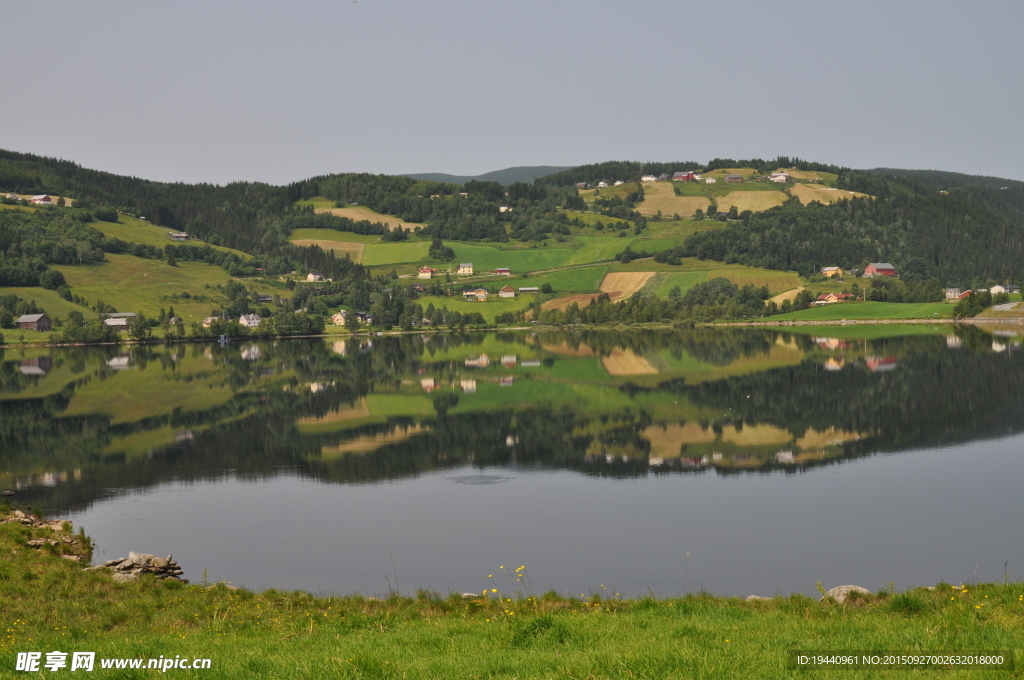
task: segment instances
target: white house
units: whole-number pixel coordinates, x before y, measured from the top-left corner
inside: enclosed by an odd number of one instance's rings
[[[345,311],[340,311],[331,316],[331,320],[335,326],[344,326],[346,322],[346,315]]]
[[[623,184],[624,184],[624,182],[620,180],[616,180],[618,181],[615,181],[613,186],[619,186]]]
[[[535,293],[539,292],[539,288],[534,286],[535,287],[519,287],[519,293]]]
[[[1021,289],[1020,287],[1012,284],[998,284],[990,287],[990,293],[994,295],[1002,293],[1013,294],[1020,293]]]
[[[261,322],[261,318],[256,314],[245,314],[240,317],[239,322],[242,325],[250,328],[254,328],[259,326]]]
[[[507,285],[499,291],[500,298],[514,298],[516,293],[512,286]]]
[[[424,266],[418,269],[418,279],[431,279],[435,270],[426,266]]]
[[[776,183],[787,183],[789,180],[789,174],[782,172],[784,173],[771,173],[769,176],[769,180]]]
[[[103,324],[107,326],[112,327],[118,330],[126,330],[128,325],[128,318],[108,318],[103,320]]]
[[[459,275],[473,275],[473,263],[461,263],[458,268],[457,273]]]
[[[597,184],[598,188],[604,188],[608,186],[607,182],[601,181]]]
[[[307,282],[323,282],[325,279],[323,275],[318,272],[312,271],[308,273],[307,278],[306,277]]]
[[[30,199],[30,203],[34,204],[45,205],[52,205],[52,198],[48,195],[38,195],[34,196]]]
[[[717,183],[717,179],[712,177],[709,177],[704,180],[706,184],[713,184]]]
[[[657,181],[657,177],[652,175],[645,175],[641,177],[641,182],[653,182]]]

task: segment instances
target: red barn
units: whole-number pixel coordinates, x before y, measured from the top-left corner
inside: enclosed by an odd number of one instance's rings
[[[864,277],[885,276],[896,276],[896,271],[892,264],[886,263],[871,263],[865,268]]]
[[[695,181],[694,171],[680,171],[674,173],[673,178],[672,176],[673,181]]]

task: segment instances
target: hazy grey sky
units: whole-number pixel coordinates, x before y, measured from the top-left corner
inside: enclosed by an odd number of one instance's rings
[[[7,22],[0,48],[5,77],[0,112],[0,147],[70,159],[89,167],[165,181],[257,180],[283,183],[323,173],[352,171],[480,173],[515,165],[571,165],[616,159],[677,160],[787,155],[857,167],[888,166],[953,170],[1024,179],[1024,90],[1022,86],[1024,3],[959,1],[759,2],[486,1],[408,2],[377,0],[290,1],[66,2],[38,0],[6,4]]]

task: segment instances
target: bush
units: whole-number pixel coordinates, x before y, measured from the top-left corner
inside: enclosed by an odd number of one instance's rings
[[[541,293],[549,294],[553,292],[553,286],[549,283],[544,283],[540,288]]]
[[[0,333],[0,345],[3,345],[4,343],[4,337],[2,333]]]
[[[48,269],[39,276],[39,284],[44,288],[51,290],[56,290],[61,287],[66,285],[66,281],[64,276],[60,271],[53,269]]]

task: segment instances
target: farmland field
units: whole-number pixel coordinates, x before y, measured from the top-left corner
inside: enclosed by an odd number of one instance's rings
[[[390,242],[388,243],[369,243],[364,246],[361,259],[362,265],[374,266],[413,262],[417,262],[426,258],[430,247],[428,242]]]
[[[181,242],[173,242],[167,238],[167,233],[172,230],[165,227],[158,227],[149,222],[128,215],[118,214],[118,221],[113,223],[101,221],[90,222],[89,226],[94,227],[110,238],[117,238],[127,242],[160,247],[171,245],[201,246],[207,245],[204,241],[197,239]],[[251,259],[250,255],[227,247],[210,245],[214,249],[235,254],[244,259]]]
[[[655,272],[645,271],[636,272],[616,272],[607,274],[601,283],[600,291],[608,293],[613,302],[627,298],[644,287],[648,280],[653,276]]]
[[[680,288],[680,292],[684,294],[695,285],[707,281],[709,271],[688,271],[675,273],[661,272],[657,273],[657,286],[654,291],[655,295],[662,298],[666,298],[671,290],[677,286]]]
[[[366,220],[372,223],[381,223],[387,225],[392,229],[399,228],[410,230],[416,227],[420,227],[424,226],[423,224],[406,222],[397,217],[377,213],[365,207],[357,206],[356,207],[334,208],[314,208],[314,213],[329,213],[336,216],[349,218],[355,221],[361,221]]]
[[[425,308],[432,303],[438,309],[446,306],[451,311],[457,311],[463,314],[471,312],[478,312],[489,322],[493,322],[496,316],[504,312],[517,312],[529,306],[535,297],[533,294],[518,295],[514,298],[501,298],[496,295],[489,296],[488,300],[483,302],[464,300],[461,295],[440,297],[426,296],[421,297],[416,301]]]
[[[183,261],[172,267],[163,261],[139,258],[129,255],[107,254],[107,262],[80,266],[59,265],[54,267],[62,272],[73,292],[86,298],[91,305],[100,300],[122,311],[142,312],[148,316],[157,316],[161,308],[175,307],[175,311],[187,324],[205,318],[213,308],[220,306],[221,293],[204,287],[227,283],[232,279],[225,270],[216,266],[200,262]],[[187,300],[169,301],[168,296],[188,291],[192,296],[203,295],[211,299],[199,302],[193,297]]]
[[[475,274],[485,273],[500,267],[510,268],[514,274],[530,271],[558,268],[566,265],[577,251],[567,248],[552,248],[548,247],[534,248],[502,249],[490,246],[451,241],[444,244],[453,249],[456,255],[453,266],[464,262],[473,264]],[[429,249],[429,244],[424,244],[425,248]]]
[[[797,184],[790,187],[790,193],[797,198],[805,205],[813,201],[817,201],[823,204],[831,204],[845,199],[846,200],[856,197],[863,197],[868,196],[865,194],[823,187],[817,185]]]
[[[801,285],[799,277],[796,273],[791,272],[748,267],[741,265],[733,265],[710,271],[708,278],[724,277],[728,279],[736,285],[741,286],[750,284],[759,287],[767,285],[771,293],[788,291]]]
[[[929,318],[951,318],[954,306],[945,302],[931,303],[850,302],[827,305],[767,318],[772,321],[780,320],[832,320],[855,319],[906,319]]]
[[[66,301],[58,295],[56,291],[46,289],[39,287],[2,287],[0,291],[0,296],[13,294],[27,301],[34,301],[40,307],[52,318],[59,317],[65,320],[69,312],[78,311],[87,319],[96,318],[96,314],[88,308]],[[7,332],[6,329],[0,329],[0,332]],[[9,332],[8,339],[12,336]],[[73,292],[78,293],[77,288]]]
[[[774,172],[783,172],[788,174],[792,179],[805,180],[817,180],[829,183],[833,183],[838,179],[838,175],[833,173],[817,171],[807,171],[795,170],[784,168],[779,168]]]
[[[516,288],[523,286],[529,287],[534,286],[539,287],[547,283],[551,284],[555,293],[561,293],[576,292],[581,293],[597,291],[608,270],[608,264],[603,266],[583,267],[562,270],[534,275],[527,278],[516,277],[508,282]]]
[[[786,194],[780,191],[732,191],[727,194],[716,199],[719,211],[724,212],[735,206],[739,212],[750,210],[755,212],[765,210],[782,205],[787,199]]]
[[[553,309],[563,311],[574,303],[581,308],[588,306],[592,301],[598,297],[598,293],[590,294],[578,294],[561,297],[550,300],[542,304],[542,310],[546,310]]]
[[[756,170],[753,168],[721,168],[702,174],[702,180],[710,177],[717,178],[720,182],[726,175],[735,174],[747,177],[756,174]]]
[[[590,213],[575,211],[565,211],[565,214],[571,219],[578,219],[590,226],[599,221],[606,225],[613,224],[623,225],[623,229],[631,224],[627,221],[620,218],[611,217],[595,213]]]
[[[650,182],[643,185],[645,198],[637,207],[637,211],[644,215],[650,216],[655,215],[660,211],[663,216],[670,217],[677,214],[685,218],[691,217],[697,209],[705,210],[710,202],[707,198],[696,196],[676,196],[673,183],[669,182]]]
[[[613,231],[611,235],[578,235],[574,237],[580,245],[575,250],[565,264],[581,264],[611,260],[626,247],[634,242],[634,237],[619,238]]]
[[[289,239],[293,241],[297,239],[303,240],[310,239],[350,243],[359,243],[363,244],[380,242],[380,236],[372,234],[365,235],[348,232],[343,232],[331,229],[318,229],[310,228],[308,229],[296,229],[291,232]]]
[[[311,239],[294,239],[290,242],[297,246],[304,247],[317,246],[326,251],[333,252],[336,257],[343,257],[347,255],[354,263],[361,263],[362,255],[365,245],[361,243],[349,243],[334,241]]]

